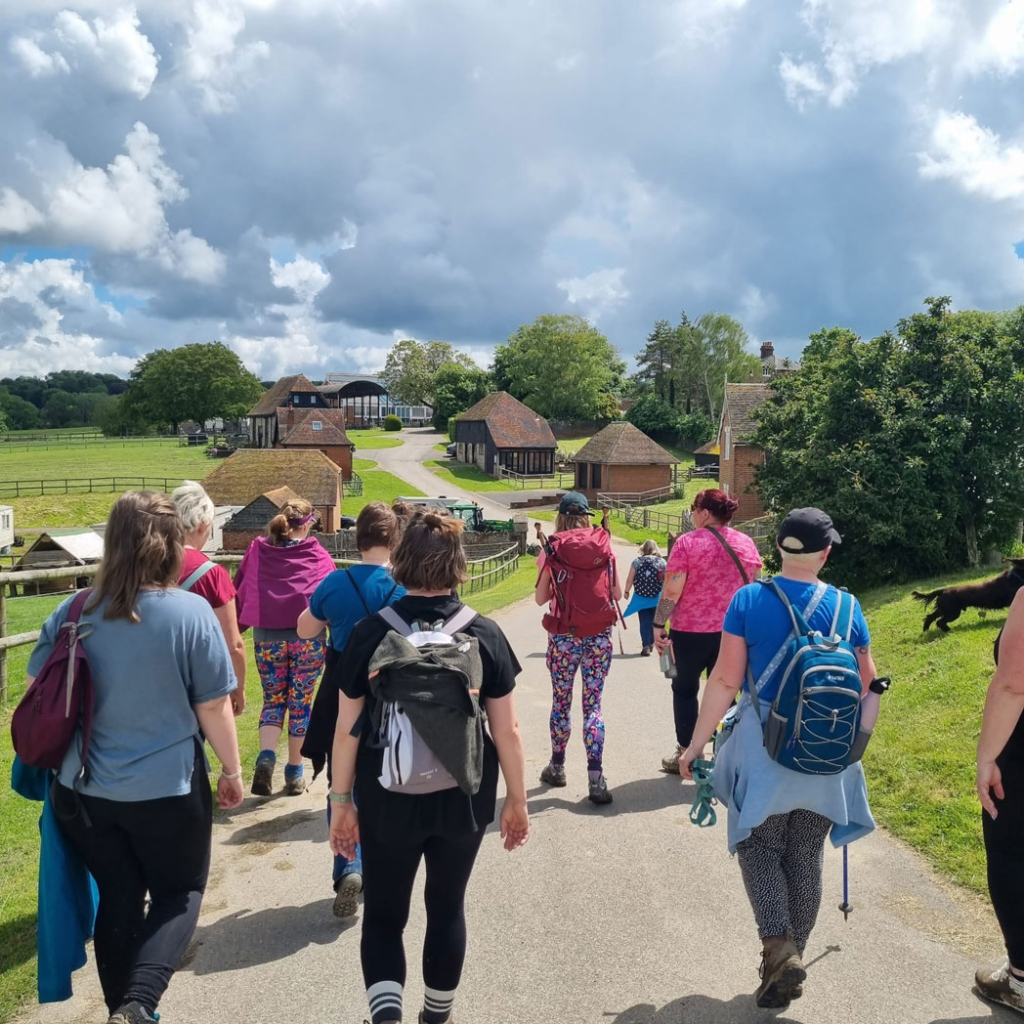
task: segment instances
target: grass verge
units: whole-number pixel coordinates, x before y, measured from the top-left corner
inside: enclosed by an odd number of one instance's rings
[[[373,429],[350,429],[346,430],[348,437],[356,446],[356,450],[381,449],[397,447],[401,446],[404,442],[398,432],[390,432],[375,428]]]
[[[475,467],[445,459],[424,461],[423,465],[434,472],[439,479],[478,493],[493,492],[514,493],[516,489],[510,488],[507,480],[500,480],[489,475]],[[559,489],[558,478],[551,477],[540,481],[543,485],[542,489]],[[569,487],[567,474],[564,489]]]

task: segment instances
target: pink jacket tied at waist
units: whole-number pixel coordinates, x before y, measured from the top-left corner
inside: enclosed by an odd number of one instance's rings
[[[237,591],[238,619],[242,628],[294,629],[300,615],[307,607],[309,598],[321,580],[335,569],[333,560],[317,539],[310,537],[296,544],[281,546],[273,544],[266,537],[258,537],[252,542],[237,571],[234,582]]]

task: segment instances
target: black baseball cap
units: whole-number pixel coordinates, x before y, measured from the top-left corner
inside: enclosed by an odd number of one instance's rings
[[[841,537],[836,530],[830,517],[820,509],[811,507],[792,510],[784,519],[778,532],[777,541],[780,548],[787,553],[814,553],[822,551],[832,545],[841,544]]]
[[[566,515],[593,515],[587,497],[580,492],[570,491],[563,495],[558,508],[558,513]]]

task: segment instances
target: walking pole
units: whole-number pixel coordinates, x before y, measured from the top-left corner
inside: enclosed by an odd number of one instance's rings
[[[617,614],[618,622],[624,631],[629,629],[625,621],[618,600],[614,598],[613,592],[613,602]],[[609,510],[606,508],[602,510],[602,528],[611,538],[611,532],[608,524],[609,514]],[[615,579],[612,563],[609,563],[609,576],[613,591]],[[620,650],[624,655],[624,650],[622,646],[621,634],[619,638],[620,646]]]
[[[843,903],[839,906],[839,910],[844,914],[844,921],[848,921],[849,915],[854,911],[849,901],[849,883],[848,860],[848,845],[843,845]]]

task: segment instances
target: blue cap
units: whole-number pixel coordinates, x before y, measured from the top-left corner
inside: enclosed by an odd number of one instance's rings
[[[588,499],[581,493],[574,491],[570,491],[563,496],[559,504],[558,510],[559,514],[572,515],[591,515],[595,514],[590,510]]]

